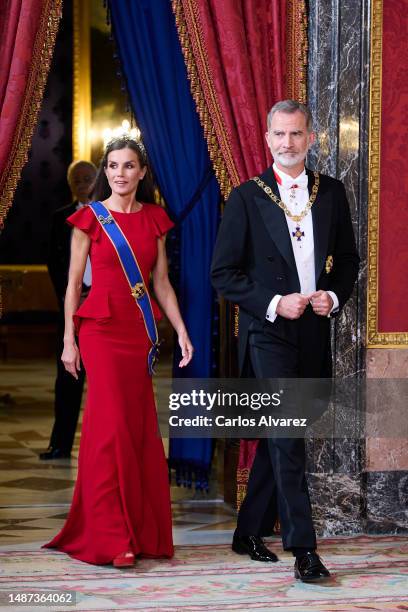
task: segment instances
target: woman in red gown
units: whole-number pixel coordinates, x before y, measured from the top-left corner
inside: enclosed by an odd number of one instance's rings
[[[83,561],[95,564],[114,564],[117,568],[134,565],[136,556],[171,557],[173,552],[170,497],[167,466],[161,439],[159,435],[151,378],[148,372],[147,357],[151,344],[147,335],[142,315],[131,293],[116,251],[90,208],[86,205],[67,219],[73,227],[69,280],[65,300],[65,333],[62,360],[67,370],[77,378],[81,355],[87,375],[88,393],[83,419],[77,479],[70,511],[63,529],[46,547],[55,548]],[[146,288],[152,275],[155,293],[161,306],[177,333],[183,356],[180,366],[185,366],[192,358],[193,349],[180,314],[176,298],[168,279],[164,235],[173,225],[161,207],[147,202],[153,200],[153,186],[143,145],[129,138],[119,138],[108,144],[96,181],[95,200],[102,200],[105,194],[110,194],[103,202],[130,243],[141,270]],[[92,268],[92,286],[89,296],[78,309],[83,276],[88,252]],[[153,313],[157,319],[161,316],[158,306],[152,298]],[[80,354],[75,339],[75,331],[79,337]]]

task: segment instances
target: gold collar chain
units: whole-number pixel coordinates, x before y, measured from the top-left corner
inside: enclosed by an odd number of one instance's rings
[[[271,200],[279,206],[289,218],[290,218],[296,223],[300,223],[308,213],[313,205],[316,199],[318,191],[320,181],[318,172],[313,172],[315,181],[312,188],[312,192],[304,210],[298,215],[294,215],[291,212],[282,200],[274,194],[272,188],[267,185],[257,176],[250,179],[254,181],[268,196]]]

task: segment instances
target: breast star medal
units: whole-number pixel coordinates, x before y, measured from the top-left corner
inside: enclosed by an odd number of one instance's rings
[[[328,275],[331,271],[333,266],[333,259],[332,255],[329,255],[326,260],[325,265],[325,270]]]

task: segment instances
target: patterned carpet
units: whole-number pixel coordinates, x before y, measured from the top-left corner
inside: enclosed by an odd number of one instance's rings
[[[73,560],[60,553],[39,550],[32,545],[28,551],[3,550],[0,554],[0,593],[8,590],[21,591],[43,590],[74,591],[76,595],[76,606],[44,607],[29,606],[29,610],[108,610],[182,612],[240,610],[303,612],[319,611],[408,610],[408,539],[399,536],[376,537],[361,537],[326,539],[320,543],[319,551],[334,577],[328,582],[320,585],[303,584],[293,579],[293,558],[287,554],[281,554],[281,561],[276,564],[262,564],[234,554],[227,545],[177,546],[175,558],[171,560],[139,560],[137,567],[127,570],[117,570],[112,567],[96,567]],[[7,606],[3,594],[1,610],[27,610],[27,606]],[[278,552],[280,547],[277,541],[272,547]]]
[[[121,610],[129,612],[150,611],[174,612],[235,611],[340,612],[390,610],[408,611],[408,539],[401,537],[363,537],[328,539],[321,541],[319,550],[333,577],[331,581],[320,585],[304,585],[293,578],[293,557],[282,553],[279,540],[272,545],[282,560],[276,564],[264,564],[233,554],[229,545],[236,522],[235,511],[219,500],[218,479],[213,482],[213,494],[203,498],[192,491],[172,487],[173,511],[173,534],[177,545],[175,558],[171,560],[141,560],[133,570],[116,570],[112,567],[96,567],[73,560],[62,554],[39,548],[61,528],[68,510],[76,474],[79,433],[77,433],[72,460],[40,462],[37,454],[46,448],[53,421],[52,407],[55,364],[49,361],[0,363],[0,610],[32,612],[36,610],[91,611]],[[43,606],[10,604],[8,594],[40,592],[49,595],[57,591],[74,591],[77,605]]]

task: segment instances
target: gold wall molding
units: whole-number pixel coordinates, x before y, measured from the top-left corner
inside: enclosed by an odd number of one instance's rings
[[[72,126],[73,132],[72,136],[73,160],[91,160],[91,114],[92,110],[91,103],[91,62],[90,39],[90,19],[91,3],[87,0],[73,0],[73,117]]]
[[[382,50],[383,28],[383,0],[372,0],[371,11],[371,34],[370,71],[370,118],[369,141],[369,169],[368,226],[368,278],[367,301],[367,348],[408,348],[408,333],[402,332],[378,332],[378,296],[379,284],[378,280],[379,246],[379,215],[380,193],[381,145],[382,77]]]
[[[12,272],[30,273],[34,272],[48,273],[48,269],[47,265],[43,264],[2,264],[0,267],[0,273],[9,273],[7,272],[14,273]]]

